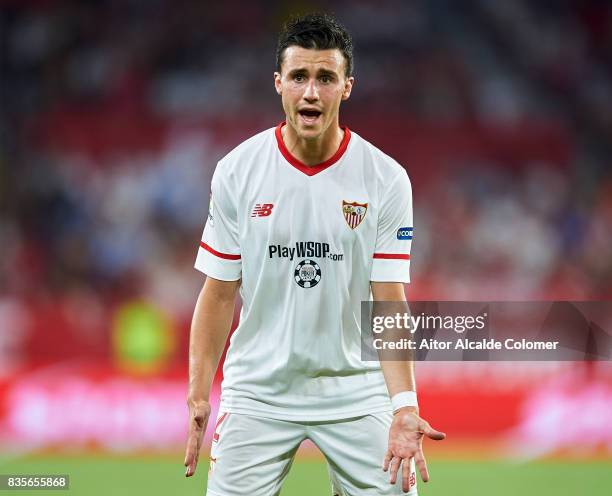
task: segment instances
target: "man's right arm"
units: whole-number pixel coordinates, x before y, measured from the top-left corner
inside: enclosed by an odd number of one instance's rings
[[[189,386],[187,402],[189,409],[189,433],[184,464],[187,468],[185,474],[188,477],[194,474],[196,469],[203,437],[210,412],[209,395],[212,382],[232,324],[236,293],[241,281],[222,281],[208,277],[199,295],[195,308],[191,327],[189,353]]]

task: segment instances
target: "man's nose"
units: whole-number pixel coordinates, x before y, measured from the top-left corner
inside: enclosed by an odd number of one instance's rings
[[[319,99],[318,94],[318,92],[315,80],[310,80],[307,85],[304,93],[303,98],[308,101],[315,101]]]

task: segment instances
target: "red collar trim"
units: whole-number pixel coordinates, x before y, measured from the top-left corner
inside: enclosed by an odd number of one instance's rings
[[[344,131],[344,136],[338,149],[332,157],[321,163],[313,166],[309,166],[303,163],[293,156],[286,147],[282,138],[281,128],[287,123],[283,121],[275,128],[275,134],[279,150],[283,156],[290,164],[303,173],[309,176],[312,176],[326,169],[338,161],[346,151],[351,138],[351,133],[347,126],[340,126]]]

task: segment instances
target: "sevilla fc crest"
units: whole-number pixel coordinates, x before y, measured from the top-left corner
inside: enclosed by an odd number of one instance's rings
[[[361,223],[365,216],[367,211],[368,203],[362,204],[354,202],[350,203],[343,200],[342,205],[342,209],[344,217],[347,223],[351,229],[354,229]]]

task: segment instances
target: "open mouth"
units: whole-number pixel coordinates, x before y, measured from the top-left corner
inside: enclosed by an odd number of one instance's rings
[[[307,124],[311,124],[315,123],[320,116],[322,112],[315,110],[309,110],[303,109],[298,112],[303,122]]]

